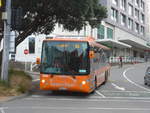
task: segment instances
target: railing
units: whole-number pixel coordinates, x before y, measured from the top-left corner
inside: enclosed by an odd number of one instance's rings
[[[125,63],[141,63],[145,62],[144,58],[140,58],[130,57],[122,57],[122,62]],[[109,63],[119,63],[120,62],[119,57],[110,57],[109,59]]]
[[[37,62],[32,62],[30,65],[30,71],[33,71],[33,69],[39,70],[38,67],[39,69],[39,65],[35,63]]]

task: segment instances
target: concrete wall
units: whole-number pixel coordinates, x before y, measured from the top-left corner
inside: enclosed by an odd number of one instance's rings
[[[45,35],[40,35],[34,36],[36,35],[32,35],[28,37],[23,41],[23,42],[19,44],[16,51],[16,55],[15,60],[18,61],[25,62],[23,61],[30,62],[35,62],[37,57],[40,57],[41,55],[41,53],[42,43],[45,38]],[[25,49],[29,49],[29,38],[31,37],[35,37],[35,53],[33,54],[29,54],[25,55],[24,52]]]

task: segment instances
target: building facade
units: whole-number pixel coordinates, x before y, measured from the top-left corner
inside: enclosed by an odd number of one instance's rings
[[[100,25],[98,29],[98,34],[97,41],[105,45],[107,45],[113,48],[112,55],[114,57],[120,56],[129,57],[127,56],[143,58],[145,57],[145,51],[149,49],[150,49],[150,47],[148,43],[147,30],[146,16],[148,16],[147,13],[147,1],[145,0],[100,0],[100,3],[105,6],[107,7],[108,12],[108,16]]]

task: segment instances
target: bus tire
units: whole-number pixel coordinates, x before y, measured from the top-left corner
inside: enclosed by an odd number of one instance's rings
[[[95,91],[97,88],[97,81],[96,76],[94,82],[94,87],[92,93],[91,91],[92,94],[96,92]]]
[[[97,78],[95,76],[95,90],[98,88],[97,83]]]
[[[105,78],[104,85],[108,80],[108,76],[109,72],[107,70],[105,73]]]

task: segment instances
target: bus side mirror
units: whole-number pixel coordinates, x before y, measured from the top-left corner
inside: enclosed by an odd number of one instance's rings
[[[91,59],[95,57],[94,52],[95,51],[90,51],[89,54],[89,58]]]
[[[36,58],[36,64],[40,64],[41,62],[40,63],[40,58]]]

